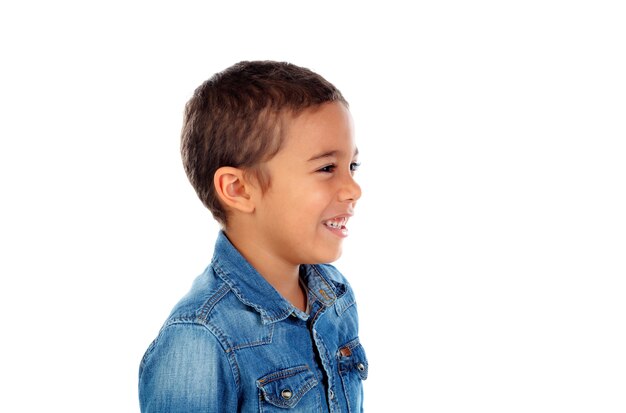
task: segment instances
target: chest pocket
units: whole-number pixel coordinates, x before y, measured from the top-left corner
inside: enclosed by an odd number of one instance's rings
[[[321,412],[320,392],[315,389],[318,383],[313,372],[305,365],[280,370],[265,376],[257,380],[256,384],[260,392],[259,411],[264,413],[279,412],[284,412],[286,408],[293,412]]]
[[[346,400],[351,413],[362,412],[363,393],[362,390],[362,380],[366,379],[368,375],[368,363],[365,352],[358,339],[358,337],[343,346],[339,349],[337,354],[339,371]]]

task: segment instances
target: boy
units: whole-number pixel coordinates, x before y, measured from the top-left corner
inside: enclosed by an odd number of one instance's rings
[[[367,376],[368,364],[358,337],[358,321],[354,295],[344,277],[328,263],[340,257],[342,240],[349,234],[346,225],[362,192],[352,176],[358,166],[351,118],[346,100],[332,84],[310,70],[287,63],[263,61],[238,63],[204,82],[186,105],[181,148],[185,170],[199,197],[223,228],[217,239],[213,259],[207,270],[196,279],[190,292],[177,304],[140,363],[139,394],[142,412],[275,412],[287,410],[295,412],[362,412],[362,382]]]

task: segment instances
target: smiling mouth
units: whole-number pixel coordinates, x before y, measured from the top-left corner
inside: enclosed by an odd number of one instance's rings
[[[344,217],[340,218],[336,218],[330,219],[328,221],[324,221],[324,225],[328,227],[338,229],[345,228],[347,223],[348,223],[348,217]]]
[[[328,227],[335,229],[340,229],[344,228],[347,223],[348,219],[348,217],[343,217],[341,218],[337,218],[325,221],[324,224]]]
[[[323,225],[327,227],[330,231],[341,238],[344,238],[348,236],[348,230],[346,226],[348,221],[349,217],[340,217],[338,218],[331,219],[323,222]]]

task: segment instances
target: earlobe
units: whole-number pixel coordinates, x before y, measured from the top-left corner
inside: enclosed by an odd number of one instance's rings
[[[246,213],[250,213],[254,211],[254,204],[249,192],[249,186],[245,179],[244,172],[240,169],[232,167],[221,167],[214,173],[214,186],[217,194],[220,200],[226,207]]]

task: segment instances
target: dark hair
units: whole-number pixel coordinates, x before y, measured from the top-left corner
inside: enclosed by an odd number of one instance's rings
[[[181,139],[181,151],[184,169],[199,198],[220,224],[227,225],[227,214],[219,200],[214,187],[213,178],[217,169],[224,166],[236,167],[252,173],[264,192],[270,186],[269,177],[260,164],[270,159],[280,150],[283,141],[282,126],[287,114],[296,115],[305,109],[318,106],[324,103],[338,101],[348,106],[340,91],[319,75],[308,69],[284,62],[264,61],[242,61],[211,77],[196,89],[193,96],[186,104]]]

